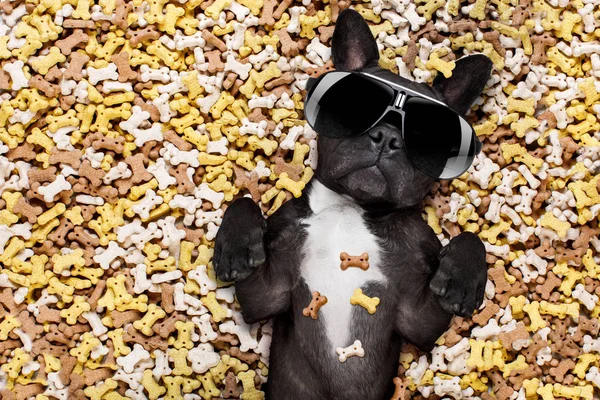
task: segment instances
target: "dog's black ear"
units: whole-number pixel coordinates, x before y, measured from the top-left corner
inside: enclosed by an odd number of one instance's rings
[[[450,78],[445,78],[441,73],[436,76],[432,86],[439,90],[443,94],[445,102],[453,109],[460,114],[465,114],[469,109],[475,100],[479,97],[489,78],[492,70],[493,64],[489,58],[482,54],[478,54],[461,58],[457,62]]]
[[[379,58],[379,53],[376,41],[367,23],[359,13],[351,9],[346,9],[338,15],[332,39],[332,57],[335,69],[339,70],[350,71],[359,70],[372,65],[377,65]]]

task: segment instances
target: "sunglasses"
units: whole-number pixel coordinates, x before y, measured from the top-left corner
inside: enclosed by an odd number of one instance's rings
[[[444,103],[398,84],[367,73],[332,71],[315,78],[309,78],[304,110],[305,117],[309,125],[322,136],[340,139],[364,134],[384,119],[391,122],[400,128],[405,149],[409,159],[418,169],[427,175],[436,179],[450,179],[462,175],[471,165],[475,156],[481,151],[482,145],[470,124],[461,116]]]

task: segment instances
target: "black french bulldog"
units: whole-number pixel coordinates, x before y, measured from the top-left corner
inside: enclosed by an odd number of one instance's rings
[[[213,263],[218,279],[235,282],[236,293],[245,321],[249,323],[274,318],[269,381],[265,389],[268,400],[382,400],[391,397],[393,390],[392,377],[396,376],[402,339],[428,352],[447,327],[453,315],[470,316],[481,303],[487,276],[484,245],[475,234],[466,232],[454,237],[445,248],[421,216],[421,202],[435,180],[418,171],[407,158],[398,127],[383,121],[363,135],[346,139],[318,138],[319,167],[302,197],[288,202],[266,220],[259,207],[249,198],[238,199],[228,207],[217,235]],[[358,70],[381,76],[442,101],[463,115],[480,94],[490,76],[492,65],[489,59],[480,54],[458,60],[451,78],[437,77],[432,86],[413,82],[378,67],[379,54],[375,39],[362,17],[354,10],[346,10],[339,15],[332,40],[332,56],[336,70]],[[343,272],[340,267],[340,252],[357,255],[368,252],[370,269],[349,268]],[[373,315],[364,308],[349,303],[355,288],[361,288],[365,295],[381,299]],[[315,320],[302,314],[309,304],[315,290],[328,298]],[[351,357],[341,363],[335,348],[349,346],[360,339],[365,357]]]

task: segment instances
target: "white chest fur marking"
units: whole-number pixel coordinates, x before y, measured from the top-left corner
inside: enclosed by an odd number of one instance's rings
[[[334,352],[337,347],[346,347],[354,338],[347,337],[352,323],[351,318],[354,306],[349,302],[355,290],[372,281],[385,283],[387,279],[380,269],[381,251],[376,238],[367,228],[363,215],[364,211],[353,201],[328,189],[319,182],[315,182],[309,194],[309,204],[314,214],[302,222],[307,225],[307,238],[303,249],[304,257],[301,268],[301,275],[311,292],[318,291],[329,300],[319,311],[319,320],[323,320],[328,338]],[[340,255],[343,251],[351,255],[359,255],[366,252],[369,257],[369,267],[366,271],[359,268],[349,268],[343,271],[340,267]],[[311,300],[307,298],[307,304]]]

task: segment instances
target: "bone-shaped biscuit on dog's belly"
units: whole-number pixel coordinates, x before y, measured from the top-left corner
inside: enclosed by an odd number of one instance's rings
[[[356,288],[364,288],[370,283],[386,284],[387,278],[380,269],[382,251],[379,246],[375,235],[369,231],[363,217],[363,210],[353,202],[328,189],[316,182],[309,194],[309,204],[314,214],[301,221],[306,231],[306,238],[302,250],[303,258],[300,265],[300,273],[309,290],[302,308],[308,306],[311,300],[311,293],[316,291],[327,298],[327,302],[319,310],[318,323],[323,323],[334,354],[337,347],[346,347],[352,340],[361,338],[348,337],[353,323],[352,315],[358,307],[350,302]],[[358,268],[348,268],[344,271],[340,267],[340,256],[343,252],[353,255],[369,254],[369,268],[365,270]]]

